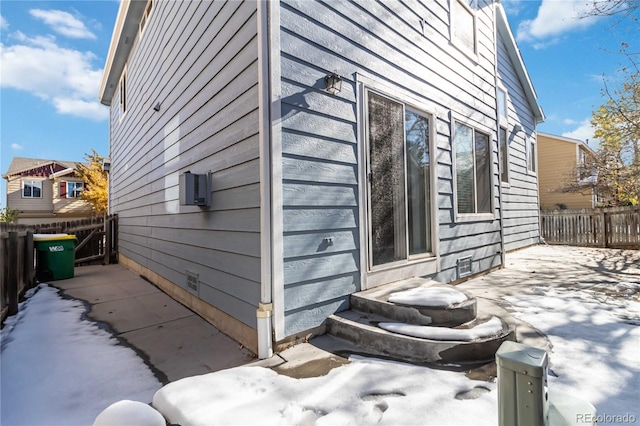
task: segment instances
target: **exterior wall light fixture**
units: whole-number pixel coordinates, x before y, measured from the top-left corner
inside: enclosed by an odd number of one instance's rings
[[[157,112],[160,111],[161,107],[160,103],[158,102],[154,105],[153,110]]]
[[[326,91],[331,94],[335,94],[341,91],[342,82],[342,78],[336,73],[332,73],[332,74],[324,76],[324,80]]]

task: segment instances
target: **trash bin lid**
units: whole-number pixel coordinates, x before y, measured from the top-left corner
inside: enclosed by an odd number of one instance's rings
[[[33,239],[35,241],[50,241],[67,240],[76,239],[76,235],[60,234],[34,234]]]

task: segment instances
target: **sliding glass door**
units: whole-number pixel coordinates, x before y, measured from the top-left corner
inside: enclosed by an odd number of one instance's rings
[[[390,263],[406,261],[412,257],[431,253],[430,160],[429,144],[430,124],[430,116],[408,108],[401,103],[371,91],[367,91],[368,173],[369,242],[370,266],[374,267]]]

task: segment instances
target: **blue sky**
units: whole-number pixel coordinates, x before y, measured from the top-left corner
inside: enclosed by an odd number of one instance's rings
[[[118,7],[117,0],[95,1],[29,1],[3,0],[0,6],[0,172],[6,173],[13,156],[79,161],[94,148],[102,155],[108,155],[108,108],[97,103],[97,93]],[[627,24],[615,25],[619,18],[582,18],[587,0],[503,0],[511,26],[547,119],[538,129],[542,131],[581,139],[592,138],[592,131],[588,123],[593,109],[602,104],[603,75],[612,83],[621,78],[618,71],[626,60],[617,53],[621,41],[640,43],[637,34]],[[0,208],[5,204],[5,179],[0,180]]]

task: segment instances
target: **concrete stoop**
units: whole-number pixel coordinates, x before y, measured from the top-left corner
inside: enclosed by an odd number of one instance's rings
[[[419,278],[412,278],[351,295],[351,310],[338,313],[328,317],[327,328],[328,333],[362,348],[368,353],[372,352],[389,358],[420,363],[471,364],[492,361],[499,346],[506,340],[515,340],[515,322],[508,312],[486,300],[479,305],[477,299],[471,294],[458,288],[455,289],[467,295],[467,301],[446,307],[428,307],[393,303],[388,301],[390,294],[419,287],[453,288],[452,286]],[[499,318],[503,328],[493,336],[468,340],[433,340],[387,331],[377,326],[382,322],[391,322],[423,326],[455,328],[459,329],[472,328],[489,320],[492,316]]]

